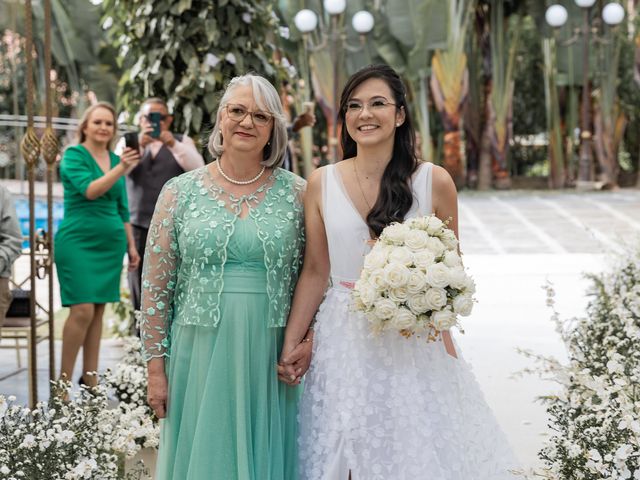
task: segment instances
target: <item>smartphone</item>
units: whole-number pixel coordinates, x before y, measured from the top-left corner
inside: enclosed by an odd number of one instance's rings
[[[149,123],[150,121],[153,131],[149,134],[153,138],[158,138],[161,132],[160,125],[163,116],[161,112],[150,112],[148,115]]]
[[[137,151],[139,151],[139,140],[138,133],[136,132],[128,132],[124,134],[125,142],[126,147],[131,148]]]

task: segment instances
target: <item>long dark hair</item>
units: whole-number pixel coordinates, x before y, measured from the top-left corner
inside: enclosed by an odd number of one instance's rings
[[[360,70],[351,76],[345,86],[341,96],[339,116],[342,122],[341,143],[344,159],[356,157],[357,153],[357,144],[347,131],[345,118],[347,106],[354,90],[365,81],[372,78],[377,78],[385,81],[392,91],[397,109],[404,108],[405,118],[401,126],[397,127],[395,133],[392,157],[385,169],[381,181],[378,199],[367,216],[367,224],[377,237],[388,224],[395,222],[401,222],[413,203],[413,195],[410,185],[410,180],[418,165],[418,160],[415,150],[415,134],[412,120],[407,107],[406,90],[402,81],[397,73],[390,67],[386,65],[370,65]]]

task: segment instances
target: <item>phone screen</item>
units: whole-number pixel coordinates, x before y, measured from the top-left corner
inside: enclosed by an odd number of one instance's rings
[[[162,113],[158,112],[151,112],[148,114],[148,118],[154,130],[149,134],[153,138],[158,138],[161,132],[160,127],[160,123],[162,119]]]

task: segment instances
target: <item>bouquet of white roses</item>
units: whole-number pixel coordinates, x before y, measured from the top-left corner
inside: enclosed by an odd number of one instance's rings
[[[436,341],[440,332],[456,326],[461,330],[457,315],[468,316],[471,312],[474,300],[475,285],[472,279],[465,271],[457,249],[458,242],[452,230],[434,215],[430,215],[392,224],[385,228],[365,260],[361,275],[354,288],[355,309],[364,313],[375,334],[393,330],[406,337],[414,335],[424,336],[428,341]]]

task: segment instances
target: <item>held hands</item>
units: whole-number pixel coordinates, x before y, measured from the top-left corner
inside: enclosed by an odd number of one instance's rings
[[[175,144],[175,139],[172,133],[167,130],[165,130],[160,133],[159,140],[161,140],[168,147],[173,147]]]
[[[166,375],[162,372],[157,374],[149,375],[148,379],[147,398],[149,406],[151,406],[157,417],[161,419],[166,417],[167,397],[168,388]]]
[[[128,266],[128,271],[133,271],[137,269],[140,264],[141,259],[139,254],[135,246],[131,245],[128,249],[128,255],[129,259]]]
[[[284,347],[277,367],[279,380],[291,386],[300,385],[301,378],[307,371],[310,365],[312,354],[312,343],[313,333],[307,335],[306,339],[293,348]]]
[[[297,132],[301,129],[308,126],[310,127],[316,124],[316,118],[313,110],[308,110],[303,113],[295,118],[293,122],[292,127],[293,132]]]

